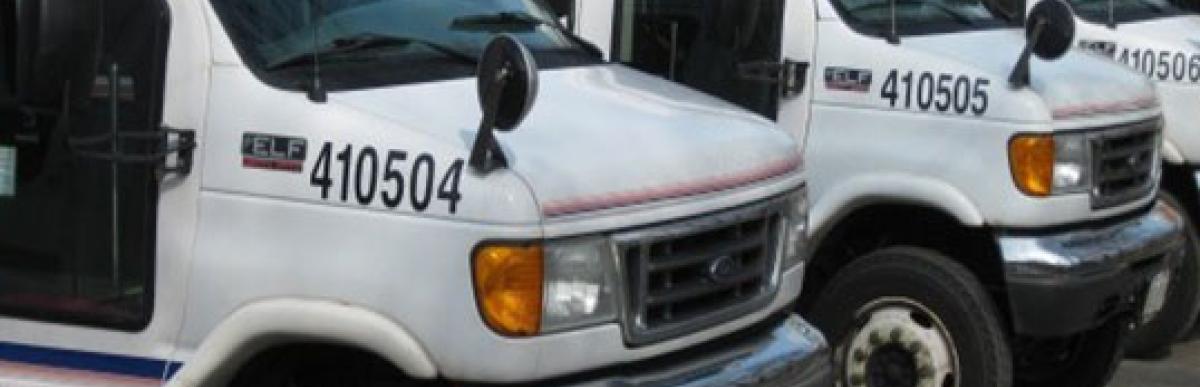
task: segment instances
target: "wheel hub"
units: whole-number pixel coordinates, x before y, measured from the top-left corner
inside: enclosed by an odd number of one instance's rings
[[[949,335],[939,320],[924,307],[911,300],[886,300],[868,306],[859,313],[861,323],[845,343],[839,346],[844,348],[845,382],[850,387],[949,387],[958,386],[958,360]]]
[[[914,354],[907,349],[897,344],[886,344],[870,355],[866,363],[866,377],[869,386],[910,387],[916,387],[919,380],[917,365],[914,359]]]

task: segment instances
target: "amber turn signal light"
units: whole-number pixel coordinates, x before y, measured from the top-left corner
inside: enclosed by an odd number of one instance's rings
[[[1023,134],[1015,136],[1010,142],[1009,147],[1010,166],[1015,184],[1021,191],[1030,196],[1041,197],[1049,196],[1052,192],[1055,157],[1055,144],[1054,139],[1051,135],[1039,134]]]
[[[539,334],[543,301],[543,250],[541,245],[485,245],[476,249],[473,259],[473,270],[475,291],[479,309],[487,324],[498,333],[508,336],[530,336]]]

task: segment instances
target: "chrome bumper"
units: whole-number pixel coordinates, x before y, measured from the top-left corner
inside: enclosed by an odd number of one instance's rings
[[[1029,233],[1002,231],[996,235],[1003,261],[1003,268],[1014,325],[1018,333],[1035,336],[1061,336],[1080,332],[1097,326],[1116,314],[1127,312],[1143,303],[1147,287],[1151,279],[1178,256],[1183,242],[1181,215],[1159,201],[1145,214],[1113,224],[1094,227],[1080,227],[1057,232]]]
[[[587,381],[567,384],[573,386],[610,386],[615,387],[656,386],[720,387],[731,386],[832,387],[832,368],[829,350],[823,335],[816,329],[797,316],[791,315],[767,334],[708,353],[695,356],[685,361],[660,367],[646,367],[646,372],[627,375],[609,376]]]

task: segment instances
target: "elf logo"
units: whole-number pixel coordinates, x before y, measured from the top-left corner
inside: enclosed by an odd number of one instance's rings
[[[306,158],[307,148],[307,142],[304,138],[273,135],[247,132],[243,134],[242,149],[242,164],[244,168],[262,169],[278,171],[295,172],[301,172]]]
[[[826,88],[830,90],[835,90],[865,93],[870,90],[872,82],[872,73],[870,70],[841,67],[827,67],[825,70],[825,78]]]

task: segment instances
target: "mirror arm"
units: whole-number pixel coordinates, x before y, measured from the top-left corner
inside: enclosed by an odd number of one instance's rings
[[[1038,42],[1047,22],[1044,18],[1039,18],[1035,23],[1031,34],[1025,47],[1020,56],[1018,61],[1009,78],[1009,83],[1012,88],[1019,88],[1030,85],[1030,59],[1032,54],[1033,46]]]
[[[494,131],[497,111],[500,104],[500,91],[504,89],[510,78],[509,72],[505,69],[503,74],[496,78],[493,87],[489,88],[483,106],[483,117],[474,142],[468,163],[477,173],[486,174],[496,169],[507,166],[507,160],[495,137]]]

